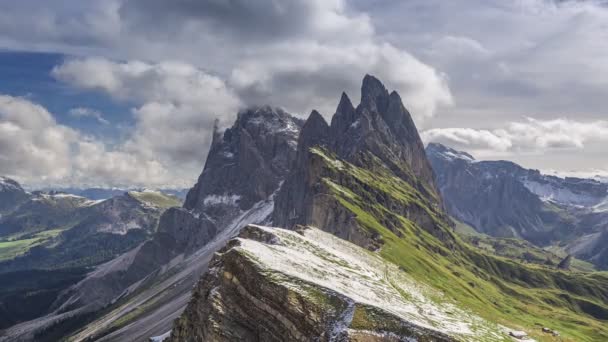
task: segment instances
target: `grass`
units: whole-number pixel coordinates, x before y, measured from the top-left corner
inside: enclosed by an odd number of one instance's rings
[[[559,271],[547,266],[521,263],[505,257],[497,256],[495,250],[486,250],[469,245],[463,238],[459,237],[443,219],[434,204],[406,182],[396,177],[379,163],[375,163],[368,169],[359,168],[349,163],[334,161],[328,164],[323,180],[328,192],[332,194],[342,206],[352,212],[361,227],[371,234],[379,234],[383,243],[380,253],[384,258],[394,263],[418,280],[440,290],[458,306],[469,309],[482,317],[514,329],[524,330],[539,341],[552,341],[553,337],[541,332],[542,325],[559,331],[564,341],[595,341],[608,340],[608,273],[576,273]],[[425,229],[405,217],[411,208],[427,214],[436,226],[431,230]],[[310,151],[327,159],[336,158],[325,151],[317,148]],[[509,245],[504,248],[510,253],[515,253]],[[455,229],[467,229],[457,224]]]
[[[161,208],[167,208],[179,206],[182,204],[181,200],[176,197],[169,195],[163,194],[159,192],[146,192],[148,191],[140,192],[132,191],[127,194],[140,201],[148,203]]]
[[[15,236],[5,238],[4,241],[0,241],[0,261],[4,261],[9,260],[24,254],[32,248],[32,247],[40,245],[59,235],[64,229],[54,229],[52,230],[43,231],[32,235],[30,235],[26,238],[22,238]]]

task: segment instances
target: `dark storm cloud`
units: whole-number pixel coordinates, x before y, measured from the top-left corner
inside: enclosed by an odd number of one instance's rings
[[[172,31],[183,29],[183,25],[199,25],[206,30],[215,32],[230,33],[234,38],[247,39],[270,39],[302,33],[309,29],[310,19],[315,9],[311,1],[259,1],[237,0],[222,1],[214,0],[176,0],[172,1],[156,0],[127,0],[120,9],[121,16],[126,19],[132,27],[140,29],[151,30],[165,34]]]

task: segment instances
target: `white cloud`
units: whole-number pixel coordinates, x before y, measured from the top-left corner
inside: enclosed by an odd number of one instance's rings
[[[305,114],[314,109],[318,109],[327,116],[331,116],[336,107],[340,92],[346,90],[355,101],[358,99],[361,80],[366,73],[373,74],[383,81],[388,88],[397,90],[416,119],[421,120],[433,116],[439,106],[447,106],[452,104],[452,97],[445,77],[410,54],[389,44],[376,44],[372,37],[363,37],[362,41],[352,45],[339,45],[323,44],[313,41],[304,41],[296,43],[277,44],[241,61],[232,72],[230,82],[248,102],[258,102],[276,103],[290,110]]]
[[[134,131],[124,144],[124,150],[134,154],[161,160],[166,165],[177,165],[181,168],[197,167],[196,173],[200,172],[200,167],[206,154],[215,118],[220,118],[224,124],[230,124],[240,105],[239,99],[220,78],[207,73],[186,63],[166,62],[152,64],[139,61],[117,62],[102,58],[83,58],[69,60],[53,69],[52,74],[57,78],[77,88],[104,92],[117,100],[136,104],[132,111],[136,121]],[[189,178],[194,179],[194,171]]]
[[[6,95],[0,95],[0,173],[15,177],[19,179],[37,179],[41,181],[55,181],[69,176],[70,168],[71,145],[76,139],[77,133],[71,129],[57,124],[51,114],[44,108],[25,99]]]
[[[96,110],[91,108],[81,107],[76,107],[69,110],[69,114],[74,117],[79,118],[87,117],[95,119],[97,121],[102,124],[107,125],[109,124],[109,121],[104,118],[102,113]]]
[[[184,173],[172,171],[170,167],[158,159],[127,151],[123,145],[109,150],[106,144],[71,128],[58,124],[50,113],[43,107],[24,98],[0,95],[0,174],[10,176],[30,186],[51,186],[55,185],[68,186],[74,185],[95,186],[190,186],[192,179],[179,177]]]
[[[598,142],[608,142],[608,121],[596,121],[582,122],[566,119],[540,120],[527,117],[525,121],[508,123],[504,128],[490,130],[465,128],[444,128],[432,129],[422,132],[422,137],[425,142],[440,142],[453,147],[483,154],[490,152],[499,153],[506,152],[511,153],[535,151],[542,152],[551,150],[568,149],[579,150],[584,149],[587,143]]]

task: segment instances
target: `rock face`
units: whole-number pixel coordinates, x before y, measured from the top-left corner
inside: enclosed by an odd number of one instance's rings
[[[270,200],[272,195],[277,191],[285,178],[296,154],[296,140],[302,124],[299,120],[280,109],[266,106],[253,108],[240,112],[233,126],[221,134],[216,128],[207,161],[196,185],[189,191],[183,208],[172,208],[165,213],[159,226],[159,237],[165,240],[173,240],[172,245],[176,247],[174,255],[182,253],[189,254],[201,248],[245,212],[249,211],[257,204]]]
[[[383,168],[411,186],[433,209],[433,215],[442,216],[442,203],[436,187],[432,170],[424,152],[424,148],[410,114],[403,105],[400,96],[395,92],[389,93],[381,82],[372,76],[366,74],[361,89],[361,103],[355,108],[344,92],[329,126],[320,114],[313,110],[299,135],[297,157],[289,175],[277,198],[273,219],[275,225],[283,227],[292,227],[297,224],[314,226],[332,232],[341,237],[372,249],[376,248],[380,245],[375,237],[357,224],[352,214],[347,210],[330,194],[333,190],[323,180],[332,177],[332,170],[326,167],[323,154],[328,154],[354,166],[370,170],[374,167]],[[428,211],[420,206],[393,207],[393,209],[403,214],[431,232],[437,232],[435,224]],[[376,198],[375,201],[381,202],[382,198]],[[319,149],[315,152],[310,151],[315,148]]]
[[[258,226],[248,226],[241,231],[238,238],[230,242],[212,261],[210,270],[195,289],[190,303],[173,330],[169,341],[359,341],[442,341],[495,339],[496,327],[479,318],[466,314],[451,304],[431,301],[430,296],[437,295],[432,289],[416,284],[407,274],[378,256],[370,254],[359,247],[317,229],[300,227],[297,232]]]
[[[580,258],[591,261],[600,267],[608,266],[605,259],[606,249],[597,244],[601,235],[608,231],[608,212],[602,205],[608,200],[608,184],[589,179],[565,178],[543,175],[539,171],[525,169],[514,163],[506,161],[477,161],[470,155],[439,144],[428,144],[427,154],[436,173],[437,181],[448,211],[455,218],[470,225],[480,232],[499,237],[516,237],[525,239],[539,246],[558,244],[565,247],[566,251]]]
[[[267,106],[249,109],[239,113],[234,125],[221,134],[216,129],[208,158],[203,171],[196,185],[190,191],[184,204],[185,209],[202,211],[209,204],[221,203],[226,204],[236,204],[241,209],[246,210],[259,201],[267,199],[277,188],[289,170],[289,163],[295,158],[295,146],[302,122],[280,109]],[[227,190],[234,192],[227,194]]]

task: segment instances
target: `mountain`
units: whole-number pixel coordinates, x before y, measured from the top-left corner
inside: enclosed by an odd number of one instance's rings
[[[61,292],[84,277],[87,272],[86,267],[94,266],[109,260],[136,246],[151,236],[156,230],[160,215],[167,207],[181,204],[177,199],[155,192],[128,192],[104,201],[92,201],[72,194],[35,192],[30,194],[30,198],[13,211],[0,219],[0,277],[6,280],[3,284],[7,284],[0,292],[0,317],[4,317],[0,328],[5,328],[20,321],[31,319],[47,312]],[[17,303],[29,303],[25,306],[16,306]]]
[[[58,188],[40,189],[43,191],[50,192],[54,191],[64,193],[71,194],[93,200],[104,200],[124,194],[125,192],[134,191],[140,192],[145,191],[150,191],[149,189],[127,188],[106,188],[96,187],[94,188]],[[173,196],[178,198],[184,200],[189,189],[158,189],[153,191],[161,192],[166,195]]]
[[[223,132],[216,129],[204,169],[194,187],[190,190],[182,208],[169,208],[161,217],[158,229],[152,239],[111,261],[98,267],[85,278],[63,293],[50,314],[12,328],[6,333],[16,340],[34,336],[47,335],[48,331],[69,330],[75,325],[86,323],[93,312],[93,318],[82,331],[77,331],[72,338],[77,340],[94,337],[109,340],[137,340],[161,334],[171,329],[172,321],[181,313],[190,297],[192,288],[204,271],[214,252],[218,250],[247,223],[264,223],[272,212],[275,194],[284,180],[295,157],[298,134],[303,122],[278,108],[264,106],[247,109],[239,113],[233,126]]]
[[[443,301],[440,293],[428,286],[422,286],[403,270],[374,253],[370,253],[333,235],[314,228],[301,228],[295,231],[250,225],[244,228],[238,237],[211,262],[212,267],[194,290],[192,300],[171,334],[170,341],[378,341],[453,341],[455,336],[468,337],[472,335],[492,341],[502,332],[498,326],[461,310],[448,301]]]
[[[440,190],[444,198],[448,212],[457,219],[473,227],[478,231],[492,236],[522,238],[542,247],[552,246],[585,260],[591,261],[600,268],[608,267],[606,244],[602,244],[608,235],[608,211],[605,205],[608,201],[608,184],[591,179],[563,178],[541,174],[539,171],[525,169],[514,163],[506,161],[477,161],[470,155],[439,144],[428,144],[427,154],[436,173]]]
[[[310,225],[329,230],[339,236],[371,249],[381,246],[380,236],[372,230],[363,229],[356,221],[347,206],[340,203],[340,199],[330,195],[342,186],[331,180],[338,174],[348,178],[353,185],[369,188],[369,184],[380,181],[382,175],[393,175],[396,179],[385,186],[402,192],[405,200],[401,203],[390,203],[390,210],[396,214],[401,214],[433,234],[443,235],[435,218],[443,216],[442,203],[433,178],[433,172],[424,152],[424,148],[410,114],[403,105],[400,96],[395,92],[389,93],[383,85],[374,77],[367,75],[363,80],[360,103],[355,109],[347,95],[343,93],[330,127],[318,112],[313,111],[303,128],[299,138],[297,158],[287,179],[278,196],[273,223],[282,227],[290,227],[295,224]],[[364,200],[381,202],[386,193],[371,191]],[[395,216],[392,222],[385,222],[391,230],[399,225]],[[327,161],[333,159],[339,160],[333,167],[327,168]],[[368,170],[358,173],[341,172],[364,168]],[[352,168],[343,162],[351,164]]]
[[[28,193],[23,189],[19,183],[11,179],[4,177],[0,176],[0,219],[3,214],[9,213],[17,207],[29,197]]]
[[[557,330],[565,341],[595,341],[608,339],[608,276],[604,273],[575,272],[500,256],[465,241],[456,234],[413,120],[396,92],[389,92],[376,77],[365,76],[361,89],[361,103],[355,107],[344,93],[330,124],[315,110],[305,123],[276,108],[258,107],[242,111],[231,128],[222,133],[216,130],[203,172],[181,208],[171,208],[163,214],[153,238],[90,272],[85,278],[61,294],[49,314],[4,330],[5,340],[61,340],[137,341],[146,339],[180,341],[279,341],[291,340],[348,341],[506,341],[523,331],[538,341],[554,338],[545,332]]]
[[[606,339],[608,334],[603,322],[608,316],[608,278],[602,273],[572,273],[541,265],[525,265],[516,260],[500,257],[465,242],[456,234],[444,209],[428,160],[410,116],[395,93],[389,94],[377,79],[366,75],[362,86],[361,103],[355,108],[344,94],[330,125],[314,110],[300,132],[295,161],[276,198],[272,224],[296,231],[250,225],[220,251],[195,289],[189,305],[175,324],[169,340],[208,341],[271,341],[294,340],[347,341],[428,340],[509,341],[508,332],[520,336],[520,329],[535,338],[550,338],[540,327],[549,327],[545,331],[557,330],[568,339],[590,341]],[[408,285],[408,280],[422,292],[422,296]],[[438,306],[421,304],[428,300]],[[582,322],[573,328],[572,320]]]

